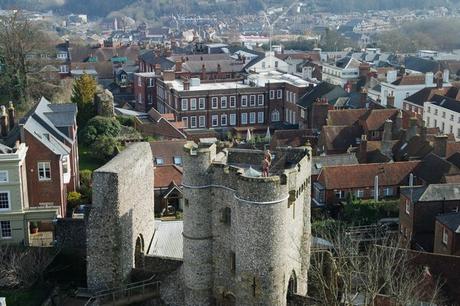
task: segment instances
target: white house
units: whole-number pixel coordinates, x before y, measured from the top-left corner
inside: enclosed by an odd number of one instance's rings
[[[335,64],[323,63],[322,72],[322,80],[330,83],[336,85],[343,86],[349,82],[356,81],[359,76],[359,67],[361,63],[359,60],[350,57],[346,57],[337,61]]]
[[[423,118],[425,122],[427,127],[438,127],[442,133],[446,134],[451,133],[455,135],[456,140],[460,140],[460,101],[450,98],[443,96],[438,95],[434,95],[430,101],[424,103],[424,107]]]
[[[257,62],[253,65],[247,68],[249,72],[263,73],[273,71],[277,71],[285,73],[289,73],[289,64],[275,56],[275,52],[271,51],[267,51],[263,59]]]

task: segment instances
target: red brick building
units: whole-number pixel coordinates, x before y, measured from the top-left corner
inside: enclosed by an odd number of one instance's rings
[[[79,185],[78,147],[76,118],[77,108],[75,104],[52,104],[43,97],[32,111],[23,118],[20,123],[21,140],[29,147],[28,153],[26,158],[29,202],[30,207],[51,206],[58,206],[62,217],[66,216],[67,192],[75,191]]]
[[[411,248],[431,252],[434,248],[436,216],[452,212],[458,212],[460,205],[460,184],[432,184],[427,186],[403,187],[401,191],[399,215],[400,223],[400,234],[401,240]],[[442,248],[438,247],[438,250]]]
[[[316,182],[313,183],[313,204],[320,206],[329,205],[327,206],[335,205],[346,199],[348,193],[352,192],[357,199],[370,199],[374,198],[374,189],[377,184],[379,192],[379,198],[392,198],[398,196],[400,187],[408,185],[410,174],[413,173],[420,162],[418,161],[409,161],[407,162],[383,163],[350,165],[330,166],[322,168]]]
[[[438,253],[448,255],[453,255],[460,256],[460,213],[456,212],[440,215],[436,217],[435,229],[434,248],[434,253]]]

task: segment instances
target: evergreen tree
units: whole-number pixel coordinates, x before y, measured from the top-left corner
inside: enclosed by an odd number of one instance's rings
[[[89,120],[96,115],[96,112],[94,104],[94,96],[96,92],[96,88],[97,84],[96,80],[91,76],[87,74],[83,74],[81,78],[76,80],[74,85],[73,90],[71,101],[77,104],[78,110],[77,119],[77,123],[80,127],[84,127]]]

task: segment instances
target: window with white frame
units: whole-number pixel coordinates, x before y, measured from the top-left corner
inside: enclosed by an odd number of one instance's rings
[[[383,196],[385,197],[389,197],[394,195],[394,191],[393,187],[384,187],[383,190]]]
[[[191,116],[190,119],[190,126],[191,128],[195,128],[197,127],[197,123],[196,118],[197,120],[196,116]]]
[[[196,110],[197,108],[197,103],[196,98],[192,98],[191,100],[190,98],[190,110]]]
[[[0,183],[4,183],[8,182],[9,178],[8,177],[8,171],[4,170],[2,171],[0,171]]]
[[[60,73],[68,73],[68,66],[66,65],[60,65]]]
[[[250,124],[254,124],[256,121],[256,114],[255,112],[251,112],[249,115],[249,122]]]
[[[275,99],[275,90],[270,90],[269,93],[269,99],[271,100]]]
[[[360,189],[357,189],[355,192],[356,199],[357,198],[363,198],[364,196],[364,190]]]
[[[277,91],[277,99],[281,99],[282,97],[283,92],[281,91],[283,90],[279,89]]]
[[[182,121],[185,128],[188,128],[188,117],[182,117]]]
[[[212,125],[213,127],[217,127],[219,123],[218,124],[219,117],[218,119],[218,115],[212,115]]]
[[[448,231],[446,227],[443,227],[443,229],[442,240],[443,244],[447,245],[448,243]]]
[[[10,210],[11,206],[10,205],[10,195],[9,191],[0,191],[0,211]]]
[[[142,80],[140,76],[138,76],[137,79],[137,83],[138,87],[141,87],[142,85]]]
[[[336,190],[334,191],[336,199],[343,199],[344,197],[344,192],[341,190]]]
[[[227,116],[226,114],[222,114],[221,117],[221,126],[227,126]]]
[[[216,97],[212,97],[211,102],[212,106],[211,104],[212,109],[217,109],[218,107],[218,98]]]
[[[291,93],[293,94],[292,97],[292,101],[290,102],[296,103],[296,93]]]
[[[0,221],[0,230],[1,238],[4,239],[8,239],[12,237],[11,221]]]
[[[188,109],[188,100],[186,99],[181,99],[181,110],[183,111],[187,111]]]
[[[235,108],[236,106],[236,96],[230,96],[230,106],[231,108]]]
[[[259,96],[258,94],[258,104],[259,106],[263,106],[264,104],[264,95],[260,94]]]
[[[247,113],[241,113],[241,124],[247,124]]]
[[[260,123],[264,123],[264,112],[258,112],[257,117],[257,122]]]
[[[241,97],[241,106],[243,107],[247,107],[247,97],[248,96],[244,95],[242,96]]]
[[[231,113],[229,119],[229,123],[231,126],[235,126],[236,124],[236,114],[232,113],[232,115]]]
[[[199,109],[205,109],[205,98],[199,98]]]
[[[274,122],[279,122],[280,120],[280,114],[278,110],[274,110],[273,112],[272,110],[271,117],[271,121]]]
[[[228,97],[225,96],[221,97],[221,108],[225,109],[226,107],[227,109],[227,98]]]
[[[256,96],[254,95],[250,95],[250,106],[255,106],[256,104]]]
[[[51,173],[50,166],[50,162],[38,162],[37,167],[38,165],[38,177],[39,181],[47,181],[51,180]]]
[[[204,116],[199,116],[199,127],[201,127],[201,128],[206,126],[206,117]]]
[[[164,159],[160,157],[156,157],[158,158],[155,158],[155,164],[158,165],[163,165],[164,163]]]
[[[179,166],[182,165],[182,157],[180,156],[174,156],[173,158],[174,164]]]
[[[153,87],[154,85],[154,79],[153,78],[149,78],[148,80],[149,82],[148,83],[148,87]]]
[[[405,211],[407,215],[410,215],[410,201],[407,199],[406,198],[405,205]]]

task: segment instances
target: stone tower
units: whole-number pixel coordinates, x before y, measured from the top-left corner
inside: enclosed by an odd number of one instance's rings
[[[256,150],[229,149],[216,153],[216,145],[188,143],[185,147],[183,184],[185,201],[184,208],[184,224],[183,237],[185,296],[185,305],[286,305],[289,294],[305,295],[307,290],[307,272],[309,265],[311,236],[310,221],[310,175],[311,151],[310,147],[279,149],[272,152],[273,159],[269,177],[260,176],[260,167],[265,152]]]

